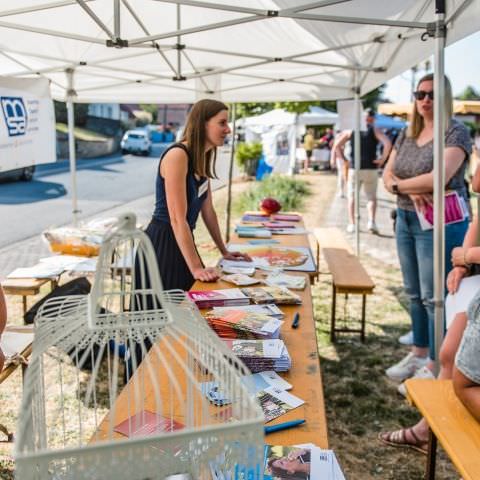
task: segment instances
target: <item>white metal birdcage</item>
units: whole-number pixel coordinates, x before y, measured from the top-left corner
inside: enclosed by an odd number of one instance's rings
[[[163,291],[152,245],[144,233],[136,229],[134,214],[124,216],[106,237],[101,249],[94,284],[90,295],[52,298],[44,304],[37,315],[32,355],[26,376],[17,432],[16,453],[16,477],[21,480],[70,479],[127,479],[131,480],[162,479],[263,479],[263,413],[241,378],[249,372],[210,329],[183,291]],[[222,403],[206,397],[205,382],[215,382],[214,391],[222,394]],[[131,377],[125,386],[124,377]]]

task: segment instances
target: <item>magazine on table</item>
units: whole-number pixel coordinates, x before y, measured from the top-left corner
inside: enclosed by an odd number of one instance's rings
[[[468,218],[469,214],[467,206],[463,197],[460,196],[457,191],[449,191],[445,193],[445,225],[461,222]],[[434,226],[434,209],[433,204],[427,204],[423,209],[419,209],[415,204],[416,211],[422,230],[431,230]]]
[[[265,424],[283,415],[289,411],[298,407],[305,403],[302,399],[283,390],[272,387],[268,387],[257,393],[257,398],[264,413],[265,417]]]
[[[122,434],[128,437],[140,437],[160,434],[161,433],[170,432],[183,429],[184,425],[177,421],[146,410],[143,410],[128,418],[116,426],[115,426],[114,431]]]
[[[236,306],[234,310],[241,310],[247,312],[257,313],[271,316],[282,319],[285,315],[275,304],[271,303],[272,304],[250,305]],[[219,314],[228,310],[231,310],[231,307],[213,307],[213,311],[217,314]]]
[[[303,290],[306,285],[306,280],[304,276],[298,275],[291,275],[279,272],[277,273],[272,273],[267,276],[264,281],[269,286],[278,286],[296,290]]]
[[[263,287],[252,287],[242,288],[242,292],[256,304],[270,303],[281,304],[301,304],[301,298],[296,294],[284,287],[276,286],[267,286]]]
[[[332,450],[324,450],[312,444],[306,444],[304,445],[287,446],[273,445],[265,445],[264,452],[264,480],[282,480],[286,479],[303,480],[346,480],[339,466],[335,455]]]
[[[281,213],[277,213],[272,215],[271,218],[272,221],[283,221],[294,222],[298,222],[300,221],[302,217],[300,215],[296,214]]]

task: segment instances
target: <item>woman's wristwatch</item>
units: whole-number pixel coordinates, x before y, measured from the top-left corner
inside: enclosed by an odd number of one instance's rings
[[[401,192],[399,192],[398,184],[395,180],[394,183],[393,181],[391,185],[392,191],[393,193],[397,195]]]

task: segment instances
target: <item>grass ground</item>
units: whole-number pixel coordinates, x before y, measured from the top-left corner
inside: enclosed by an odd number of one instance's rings
[[[320,280],[312,287],[318,342],[322,372],[330,446],[335,449],[346,476],[350,480],[384,479],[389,480],[414,480],[423,478],[425,457],[415,452],[385,447],[376,438],[380,431],[410,425],[418,419],[418,415],[396,391],[395,386],[389,382],[383,371],[405,354],[405,348],[397,344],[397,337],[408,330],[409,322],[401,287],[402,283],[399,268],[388,266],[366,255],[361,259],[377,286],[374,295],[367,300],[367,341],[361,345],[357,335],[351,336],[345,335],[333,346],[329,341],[329,321],[331,296],[331,283],[328,275],[321,275]],[[334,194],[335,180],[333,176],[323,173],[305,177],[310,183],[312,195],[306,199],[303,212],[306,223],[309,228],[321,225],[323,217]],[[19,372],[10,377],[0,388],[1,422],[14,430],[21,393],[21,378]],[[203,226],[199,226],[195,236],[201,254],[208,265],[213,265],[217,258],[216,250]],[[11,445],[0,443],[0,479],[12,479],[13,464],[7,459],[11,453]],[[437,480],[458,479],[458,475],[444,455],[440,455],[437,464]],[[225,222],[226,189],[215,193],[215,202],[220,224],[223,229]],[[10,318],[20,324],[21,303],[14,297],[8,299]],[[348,317],[356,317],[360,306],[350,297],[346,306],[339,300],[339,311],[346,311]],[[247,187],[249,183],[238,183],[233,186],[234,199]]]

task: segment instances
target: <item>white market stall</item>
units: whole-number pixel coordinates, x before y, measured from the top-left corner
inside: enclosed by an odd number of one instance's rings
[[[304,153],[303,148],[298,148],[299,140],[306,132],[306,126],[328,125],[333,126],[339,118],[337,114],[318,107],[311,107],[309,112],[298,114],[288,112],[282,109],[276,109],[261,115],[245,118],[243,122],[243,127],[246,142],[261,141],[266,163],[273,168],[273,173],[288,173],[293,171],[297,159]]]
[[[440,100],[443,92],[444,47],[479,30],[480,2],[472,0],[326,0],[311,1],[285,0],[245,0],[240,4],[235,0],[137,0],[133,3],[126,0],[17,0],[12,8],[0,8],[0,76],[49,78],[53,97],[68,101],[70,120],[73,116],[73,102],[137,102],[190,103],[201,97],[214,96],[227,102],[332,99],[357,98],[435,53],[435,112],[442,112]],[[435,117],[435,276],[436,280],[435,299],[438,326],[443,322],[443,217],[444,201],[443,132],[444,120],[441,114]],[[70,157],[74,172],[73,125],[70,121]],[[360,125],[360,109],[355,118]],[[359,146],[359,128],[355,144]],[[74,195],[74,212],[78,209]]]

